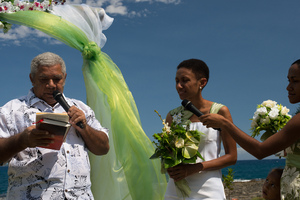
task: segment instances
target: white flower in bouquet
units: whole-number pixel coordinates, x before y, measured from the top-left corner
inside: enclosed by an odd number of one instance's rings
[[[258,105],[253,117],[251,120],[252,120],[251,126],[252,136],[253,137],[257,136],[261,134],[261,131],[265,131],[261,137],[260,139],[263,141],[284,127],[291,117],[292,116],[288,114],[289,110],[289,109],[284,106],[280,105],[275,101],[269,100],[262,102],[262,104]]]
[[[272,121],[270,121],[270,117],[268,115],[266,118],[262,118],[260,119],[260,123],[264,124],[268,124]]]
[[[287,115],[289,111],[289,109],[288,108],[284,106],[283,108],[282,106],[281,113],[283,115]]]
[[[279,115],[279,109],[276,107],[271,108],[271,111],[269,113],[269,117],[272,119],[276,119]]]
[[[268,100],[266,102],[265,100],[262,104],[262,106],[271,108],[276,106],[277,104],[277,102],[276,101]]]
[[[178,114],[173,115],[173,122],[176,124],[180,124],[181,122],[182,113],[178,113]]]

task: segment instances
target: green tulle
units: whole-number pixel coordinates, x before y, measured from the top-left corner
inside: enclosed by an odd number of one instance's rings
[[[109,128],[110,144],[110,150],[108,154],[104,156],[97,156],[90,154],[91,169],[92,189],[95,199],[100,200],[104,199],[115,200],[127,199],[142,200],[157,200],[162,199],[166,188],[166,177],[160,173],[160,164],[159,160],[149,160],[154,151],[154,148],[150,140],[143,131],[136,105],[119,68],[114,63],[109,56],[102,52],[98,46],[92,41],[88,41],[86,35],[77,27],[71,23],[57,16],[45,12],[37,11],[24,11],[15,13],[1,13],[0,18],[11,23],[23,25],[37,29],[42,31],[49,35],[82,52],[83,60],[83,65],[82,69],[86,87],[87,99],[87,103],[95,112],[97,118],[103,126]]]

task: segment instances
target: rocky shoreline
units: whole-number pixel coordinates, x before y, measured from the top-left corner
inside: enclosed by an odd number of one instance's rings
[[[252,181],[242,182],[234,182],[233,185],[233,190],[230,191],[230,199],[229,196],[229,190],[227,189],[225,189],[226,196],[227,200],[263,200],[262,195],[262,188],[264,181],[265,180],[250,180]]]

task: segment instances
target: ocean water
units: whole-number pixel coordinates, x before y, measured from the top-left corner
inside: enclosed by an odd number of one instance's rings
[[[235,181],[244,181],[256,179],[265,179],[272,168],[284,168],[285,164],[285,159],[281,158],[282,159],[278,159],[248,160],[240,160],[234,165],[222,169],[222,174],[227,175],[228,173],[228,168],[232,168],[234,173],[233,177]]]
[[[285,164],[285,159],[266,159],[264,160],[240,160],[234,165],[222,169],[222,173],[225,175],[229,174],[228,173],[228,168],[232,168],[234,173],[234,180],[237,181],[244,181],[256,179],[265,179],[271,169],[279,167],[284,168]],[[8,184],[7,181],[8,181],[7,170],[7,166],[3,166],[1,167],[0,168],[0,197],[5,195]]]
[[[0,166],[0,197],[1,197],[5,196],[8,185],[8,178],[7,171],[8,167],[6,166]]]

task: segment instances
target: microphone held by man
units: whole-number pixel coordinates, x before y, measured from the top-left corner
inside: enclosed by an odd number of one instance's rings
[[[54,91],[53,94],[54,99],[63,107],[66,112],[68,112],[70,107],[69,105],[60,91]],[[84,127],[84,126],[82,122],[83,121],[80,121],[75,124],[80,127],[82,130]]]

